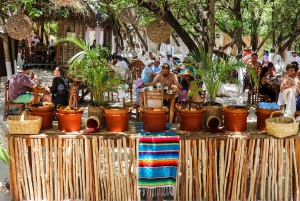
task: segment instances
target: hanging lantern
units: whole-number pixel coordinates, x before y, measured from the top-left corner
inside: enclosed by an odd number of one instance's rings
[[[33,23],[31,19],[27,16],[23,14],[19,14],[9,17],[5,26],[6,31],[10,37],[11,37],[17,40],[21,40],[31,35],[33,28]]]
[[[152,41],[156,43],[160,43],[164,42],[169,39],[169,38],[171,34],[171,28],[168,23],[167,23],[162,20],[158,19],[154,21],[150,22],[146,29],[147,37]]]
[[[57,5],[62,6],[69,6],[73,4],[73,5],[79,2],[79,0],[50,0],[51,2]]]
[[[123,23],[130,24],[134,23],[137,18],[137,13],[135,9],[131,7],[127,7],[127,8],[122,9],[119,15],[119,18]]]

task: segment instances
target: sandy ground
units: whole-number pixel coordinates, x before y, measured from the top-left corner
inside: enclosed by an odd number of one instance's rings
[[[235,85],[229,84],[225,84],[224,86],[226,90],[226,97],[219,97],[217,98],[217,102],[223,103],[225,105],[232,105],[236,104],[237,96],[237,88]],[[1,92],[0,101],[0,123],[2,129],[0,131],[2,133],[7,129],[7,123],[6,121],[2,122],[3,116],[3,109],[4,99],[3,101],[4,94],[3,83],[8,79],[5,77],[1,77],[1,83],[0,94]],[[39,78],[42,79],[43,84],[44,83],[51,83],[53,78],[53,70],[49,69],[42,69],[44,68],[38,69],[36,68],[32,70],[32,71],[39,74]],[[0,181],[3,185],[7,182],[9,181],[9,167],[6,165],[1,161],[0,162]],[[0,201],[5,201],[10,199],[9,196],[9,190],[4,186],[0,192]],[[252,106],[249,112],[248,121],[251,122],[256,121],[255,110]],[[246,104],[247,96],[247,91],[243,94],[243,99],[244,105],[248,105]],[[2,139],[1,140],[4,144],[6,147],[6,140],[4,136],[2,135]],[[87,112],[86,110],[84,113],[83,119],[87,118]],[[129,102],[129,97],[127,94],[127,98]],[[86,106],[88,105],[86,104],[82,104]],[[86,109],[87,110],[87,106]]]

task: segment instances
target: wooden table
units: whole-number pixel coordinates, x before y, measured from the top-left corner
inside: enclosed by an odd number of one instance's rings
[[[10,161],[10,188],[11,200],[108,200],[112,201],[129,200],[141,200],[138,188],[138,138],[134,124],[129,124],[129,131],[117,133],[113,133],[105,131],[83,135],[82,131],[70,133],[58,132],[57,125],[53,125],[53,129],[43,130],[37,135],[5,135],[8,139],[8,151],[13,160]],[[175,131],[180,137],[180,146],[177,183],[174,193],[174,200],[248,200],[296,200],[300,200],[300,134],[281,139],[268,135],[264,132],[256,131],[256,122],[247,124],[247,131],[234,133],[227,130],[224,134],[209,134],[202,131],[192,133],[180,131],[177,124],[171,124]],[[32,157],[29,161],[28,154]]]
[[[35,93],[34,94],[34,102],[32,103],[38,103],[38,94],[40,93],[44,93],[45,89],[44,86],[39,86],[35,88],[31,88],[27,91]]]
[[[170,93],[164,93],[163,98],[166,99],[171,100],[170,107],[169,119],[169,123],[172,123],[173,121],[174,112],[175,106],[175,102],[176,94],[174,93],[168,94]],[[144,105],[143,104],[144,91],[140,91],[140,105]]]

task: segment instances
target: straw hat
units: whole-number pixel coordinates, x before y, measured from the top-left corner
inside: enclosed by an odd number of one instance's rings
[[[289,92],[293,90],[292,88],[289,88],[285,89],[282,93],[282,97],[284,101],[287,101]]]
[[[190,70],[187,70],[182,73],[179,74],[181,75],[191,75],[189,76],[194,77],[194,73]]]
[[[244,51],[248,51],[252,50],[252,47],[250,46],[246,46],[244,49]]]

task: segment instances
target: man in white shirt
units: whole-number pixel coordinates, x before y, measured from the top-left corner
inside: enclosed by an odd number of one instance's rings
[[[113,70],[117,73],[120,73],[122,79],[124,80],[124,78],[126,70],[128,70],[128,66],[124,60],[123,60],[121,56],[117,55],[114,59],[116,59],[117,63],[116,64],[112,66]]]
[[[163,60],[162,64],[166,64],[165,63],[169,65],[170,69],[172,70],[174,66],[172,59],[172,55],[171,52],[168,51],[166,54],[167,57],[163,59]]]
[[[293,63],[291,62],[295,61],[299,64],[297,65],[300,66],[300,59],[299,55],[298,57],[296,52],[297,51],[293,50],[291,52],[292,55],[288,58],[288,64]]]

